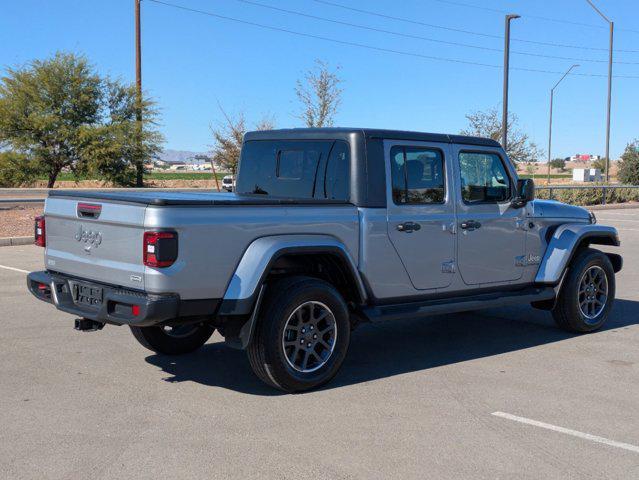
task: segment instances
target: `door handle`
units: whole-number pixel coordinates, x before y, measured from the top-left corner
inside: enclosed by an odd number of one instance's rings
[[[464,230],[475,230],[481,228],[481,223],[477,221],[473,220],[466,220],[468,221],[464,221],[460,224],[460,228]]]
[[[405,222],[401,224],[399,224],[395,227],[398,231],[408,233],[412,233],[413,231],[417,231],[421,229],[421,225],[419,223],[411,222]]]

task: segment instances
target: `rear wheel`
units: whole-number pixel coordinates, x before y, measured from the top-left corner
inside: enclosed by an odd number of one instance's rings
[[[211,336],[215,330],[213,326],[205,324],[185,324],[173,326],[130,327],[134,337],[146,348],[155,352],[170,355],[175,355],[193,352],[203,346]]]
[[[350,339],[350,325],[347,307],[343,299],[333,286],[321,280],[307,277],[293,277],[277,282],[268,289],[274,293],[268,297],[262,309],[255,337],[248,347],[248,356],[252,369],[261,380],[274,387],[289,392],[299,392],[319,387],[333,378],[340,367],[346,355]]]
[[[602,252],[592,249],[585,249],[577,255],[570,266],[558,297],[556,305],[552,311],[553,317],[558,326],[568,331],[580,333],[590,332],[601,328],[607,319],[615,297],[615,279],[613,267],[608,257]]]

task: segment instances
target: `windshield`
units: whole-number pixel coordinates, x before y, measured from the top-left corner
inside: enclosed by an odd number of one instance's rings
[[[330,140],[314,141],[300,141],[283,140],[279,141],[249,141],[244,143],[241,155],[236,191],[241,194],[257,194],[290,198],[348,200],[349,196],[350,162],[349,148],[347,142]]]

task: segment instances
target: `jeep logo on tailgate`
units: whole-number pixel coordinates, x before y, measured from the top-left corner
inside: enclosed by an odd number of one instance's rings
[[[96,248],[101,244],[102,240],[102,233],[98,231],[88,230],[84,230],[83,225],[80,224],[76,233],[75,236],[76,241],[85,243],[84,249],[86,253],[90,253],[91,249]]]

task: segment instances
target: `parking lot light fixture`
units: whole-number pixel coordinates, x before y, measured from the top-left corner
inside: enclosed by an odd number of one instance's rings
[[[514,14],[509,14],[505,16],[504,52],[504,68],[503,91],[503,95],[502,134],[502,146],[505,152],[507,151],[508,107],[509,81],[510,31],[510,26],[511,20],[520,18],[520,15]]]
[[[609,183],[610,157],[610,153],[609,149],[610,143],[611,106],[612,75],[613,61],[613,50],[614,28],[614,22],[612,21],[597,8],[591,0],[586,0],[591,7],[609,24],[609,50],[608,73],[607,109],[606,134],[606,145],[605,149],[606,165],[606,182]]]
[[[555,85],[551,88],[550,93],[550,107],[549,128],[548,151],[547,179],[547,184],[550,185],[551,165],[551,153],[552,131],[553,111],[553,107],[554,91],[557,87],[572,70],[580,66],[579,64],[574,64],[569,68]]]

